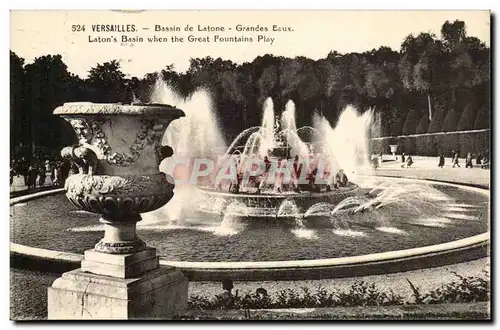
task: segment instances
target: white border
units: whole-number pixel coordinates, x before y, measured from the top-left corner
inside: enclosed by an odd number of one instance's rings
[[[0,22],[6,25],[2,30],[2,43],[6,46],[3,53],[4,59],[3,63],[6,67],[4,84],[0,90],[4,104],[3,111],[0,112],[3,117],[0,123],[5,126],[0,129],[0,140],[4,149],[2,155],[9,155],[8,148],[9,133],[8,126],[9,109],[8,60],[6,48],[9,48],[9,15],[7,9],[107,9],[112,8],[130,9],[137,8],[146,9],[241,9],[320,9],[423,9],[491,9],[498,14],[499,1],[476,0],[472,1],[458,0],[446,2],[440,2],[433,0],[423,0],[408,2],[397,0],[380,0],[376,1],[364,0],[353,0],[342,2],[329,2],[322,0],[313,0],[303,1],[290,0],[280,3],[263,0],[242,1],[238,2],[234,1],[213,0],[209,2],[205,1],[181,0],[162,2],[155,0],[143,0],[139,1],[123,0],[114,3],[96,0],[90,0],[75,2],[47,0],[42,3],[37,1],[4,1],[0,4],[6,9],[2,11]],[[2,305],[3,316],[2,329],[14,327],[13,323],[7,321],[9,317],[9,290],[8,286],[9,274],[8,254],[4,253],[6,265],[3,275],[0,295],[4,301]],[[4,167],[0,173],[4,173],[2,184],[5,190],[4,201],[8,198],[7,172],[8,162],[5,160],[1,163]],[[5,252],[9,241],[9,230],[5,229],[1,231],[4,236],[2,241],[5,245]],[[82,326],[94,329],[100,324],[74,324],[70,326]],[[434,327],[440,329],[450,325],[442,324],[436,325],[424,324],[425,328]],[[493,34],[492,44],[496,44],[499,34]],[[123,326],[125,324],[113,324],[107,323],[105,327]],[[497,115],[493,126],[498,127],[500,116]],[[274,323],[273,328],[291,325]],[[36,324],[32,325],[51,327],[55,324]],[[388,324],[372,324],[368,327],[381,326],[387,326]],[[348,327],[344,324],[335,324],[336,328]],[[236,324],[232,323],[230,327],[246,325],[241,323]],[[5,203],[4,215],[8,214],[8,207]],[[176,324],[168,324],[168,328],[177,328]],[[499,95],[496,85],[492,94]],[[496,227],[493,237],[497,233],[499,225]],[[8,226],[9,221],[4,221],[4,226]],[[141,327],[136,324],[128,324],[134,327]],[[182,328],[193,325],[183,324]],[[494,145],[498,145],[496,137]],[[495,197],[493,205],[498,201]],[[301,322],[301,326],[308,325]],[[266,324],[259,324],[260,328]],[[495,180],[492,186],[497,185]],[[397,327],[402,324],[393,324]],[[349,328],[354,327],[350,323]],[[457,324],[449,324],[453,327]],[[492,154],[497,154],[494,150]],[[326,323],[326,327],[331,325]],[[407,326],[411,324],[403,324]]]

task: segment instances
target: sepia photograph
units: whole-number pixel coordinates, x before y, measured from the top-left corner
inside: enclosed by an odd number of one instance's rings
[[[106,320],[233,321],[302,320],[357,321],[418,320],[491,320],[490,200],[491,114],[491,11],[485,10],[10,10],[10,141],[9,251],[10,255],[10,321]]]

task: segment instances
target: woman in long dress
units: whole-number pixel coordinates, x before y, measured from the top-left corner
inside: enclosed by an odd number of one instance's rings
[[[45,179],[44,184],[48,186],[50,186],[53,184],[53,180],[52,165],[51,165],[49,160],[46,160],[44,165],[45,173]]]
[[[445,158],[443,154],[440,154],[439,159],[438,167],[440,168],[444,168],[443,167],[445,163]]]
[[[55,186],[59,186],[60,184],[60,171],[57,165],[53,167],[53,185]]]
[[[407,166],[408,167],[412,167],[410,166],[414,163],[412,157],[412,156],[408,155],[406,164]]]
[[[469,153],[467,153],[466,160],[466,166],[464,167],[469,168],[473,168],[472,161],[472,155],[469,151]]]

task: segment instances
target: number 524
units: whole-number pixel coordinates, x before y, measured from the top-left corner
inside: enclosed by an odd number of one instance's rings
[[[72,32],[84,32],[85,30],[85,25],[72,25]]]

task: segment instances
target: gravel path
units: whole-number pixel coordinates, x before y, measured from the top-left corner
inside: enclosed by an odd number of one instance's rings
[[[44,273],[34,271],[11,268],[10,271],[10,320],[24,320],[41,319],[46,318],[47,312],[47,289],[60,274]]]
[[[373,171],[366,171],[365,174],[370,174],[388,176],[393,176],[411,178],[433,180],[484,186],[489,188],[490,184],[490,170],[478,168],[479,167],[465,169],[463,160],[460,160],[460,168],[453,168],[451,162],[448,157],[443,168],[437,168],[438,158],[415,156],[413,157],[414,163],[410,168],[401,168],[400,156],[398,156],[399,161],[393,161],[383,162],[377,170]],[[383,158],[387,160],[392,159],[392,156],[384,155]]]

